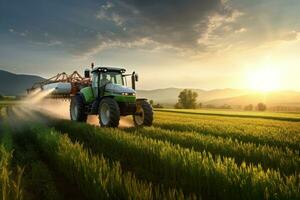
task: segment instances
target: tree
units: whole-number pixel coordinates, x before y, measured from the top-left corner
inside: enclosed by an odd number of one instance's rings
[[[158,103],[156,104],[155,105],[154,103],[153,108],[163,108],[163,105],[162,105]]]
[[[216,108],[216,106],[212,104],[207,104],[206,106],[205,104],[205,108],[211,108],[209,109],[213,108]]]
[[[202,102],[201,104],[200,102],[198,105],[199,108],[202,108],[203,106]]]
[[[0,100],[3,100],[4,98],[4,97],[1,93],[0,95]]]
[[[178,103],[175,104],[175,108],[180,108],[191,109],[195,109],[197,105],[197,98],[198,94],[197,93],[192,91],[193,90],[185,89],[182,91],[181,91],[178,97]]]
[[[183,108],[181,104],[177,102],[174,106],[175,109],[182,109]]]
[[[164,108],[162,107],[164,106],[159,103],[154,103],[154,100],[149,100],[150,105],[154,108]]]
[[[151,100],[149,101],[150,105],[152,105],[153,107],[154,102],[155,101]]]
[[[225,104],[219,107],[221,109],[231,109],[233,108],[229,105]]]
[[[264,111],[268,108],[267,107],[264,103],[258,103],[257,106],[257,110],[260,111]]]
[[[253,110],[253,106],[254,105],[250,104],[244,107],[245,112],[246,111],[252,111]]]

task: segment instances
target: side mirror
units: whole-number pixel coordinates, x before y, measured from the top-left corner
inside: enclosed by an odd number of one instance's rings
[[[138,78],[139,80],[138,75],[139,74],[135,74],[135,76],[134,77],[136,82],[138,82]]]
[[[90,70],[85,70],[84,73],[84,77],[86,78],[90,78]]]

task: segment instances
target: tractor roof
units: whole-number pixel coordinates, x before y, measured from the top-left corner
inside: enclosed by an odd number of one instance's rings
[[[108,67],[97,67],[93,69],[92,72],[92,73],[97,72],[103,72],[112,71],[124,73],[126,72],[126,69],[122,68]]]

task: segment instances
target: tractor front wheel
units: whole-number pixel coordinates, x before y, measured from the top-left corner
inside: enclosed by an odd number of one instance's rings
[[[118,127],[120,118],[120,110],[118,105],[116,101],[112,98],[107,97],[102,99],[99,106],[99,120],[101,127]]]
[[[84,99],[83,98],[81,95],[77,95],[73,97],[72,97],[70,105],[70,116],[72,121],[85,122],[87,121],[87,115],[85,111]]]
[[[133,116],[133,119],[136,126],[143,126],[141,125],[148,126],[152,126],[153,118],[153,111],[151,105],[145,100],[139,100],[141,101],[137,101],[136,106],[136,112]]]

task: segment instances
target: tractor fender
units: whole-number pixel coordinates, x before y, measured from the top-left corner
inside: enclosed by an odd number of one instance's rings
[[[87,104],[84,94],[80,92],[77,92],[79,93],[75,93],[77,94],[72,97],[78,96],[77,95],[82,97],[84,104]]]
[[[138,98],[137,97],[136,102],[144,101],[148,101],[148,99],[146,98]]]
[[[110,98],[114,98],[114,96],[112,95],[106,95],[108,96],[103,96],[99,98],[99,102],[104,98],[108,98],[106,97]]]
[[[88,104],[92,103],[95,99],[95,97],[93,91],[91,87],[84,87],[86,88],[82,88],[79,93],[81,93],[84,97],[85,103]]]

